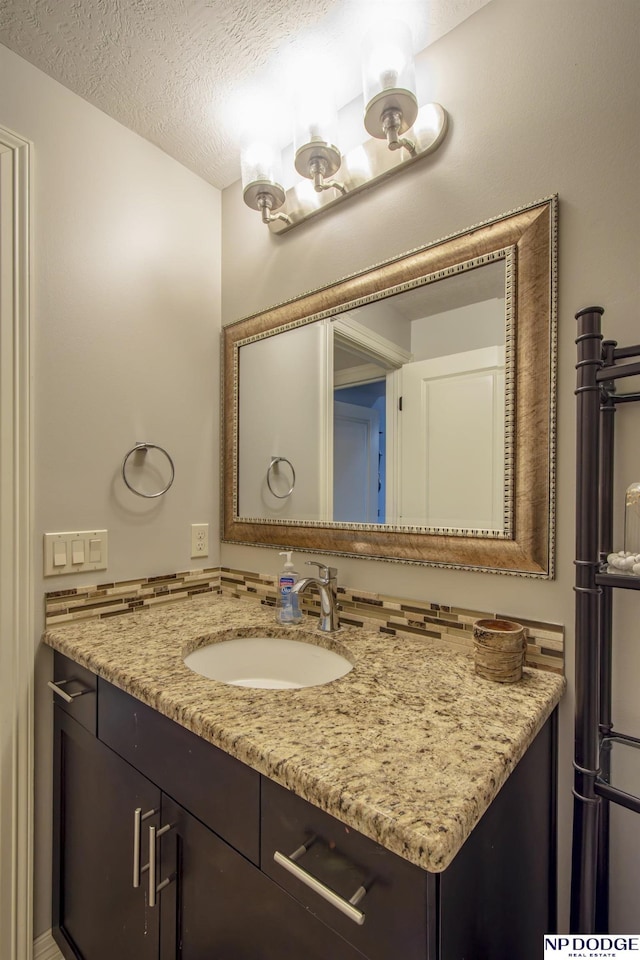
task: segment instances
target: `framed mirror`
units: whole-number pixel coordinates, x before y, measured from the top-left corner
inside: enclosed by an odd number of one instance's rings
[[[549,578],[553,576],[556,337],[557,197],[551,197],[409,253],[230,325],[223,330],[223,541]]]

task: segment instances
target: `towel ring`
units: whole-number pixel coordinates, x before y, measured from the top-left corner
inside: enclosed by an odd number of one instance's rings
[[[294,490],[296,479],[295,471],[291,461],[286,458],[282,457],[273,456],[267,471],[266,478],[268,487],[273,496],[279,499],[285,499],[289,497]],[[292,476],[291,484],[289,490],[284,494],[279,494],[274,491],[271,485],[271,473],[274,467],[281,462],[288,464],[291,470]]]
[[[173,460],[168,452],[160,446],[149,442],[138,442],[128,452],[123,459],[121,471],[124,482],[128,489],[136,495],[145,498],[151,499],[159,497],[166,493],[173,483],[175,475],[175,468]],[[136,452],[146,453],[148,449],[155,449],[160,451],[167,459],[170,466],[171,474],[168,482],[165,487],[155,493],[145,493],[135,488],[128,480],[126,474],[126,469],[129,458]]]

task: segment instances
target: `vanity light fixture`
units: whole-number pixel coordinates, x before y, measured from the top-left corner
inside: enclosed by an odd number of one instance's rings
[[[325,178],[331,177],[339,170],[342,160],[341,152],[337,146],[337,111],[329,93],[325,91],[303,90],[299,96],[296,105],[296,117],[294,139],[294,167],[301,176],[312,180],[315,191],[319,193],[329,189],[335,189],[343,195],[346,191],[344,184],[339,181]]]
[[[254,142],[241,152],[241,170],[244,202],[251,208],[261,212],[263,224],[280,220],[288,224],[292,223],[290,217],[284,213],[273,214],[272,211],[278,209],[285,203],[286,195],[281,182],[279,154],[275,147],[265,142]]]
[[[438,148],[446,133],[449,117],[439,103],[418,104],[411,35],[408,25],[398,21],[387,21],[382,27],[371,31],[363,43],[362,73],[364,98],[364,127],[370,137],[343,155],[339,147],[337,111],[322,73],[312,73],[309,81],[301,84],[296,100],[293,145],[293,166],[302,179],[285,191],[280,171],[281,151],[255,142],[241,153],[243,199],[248,206],[261,212],[262,220],[272,232],[280,234],[392,175]],[[379,142],[386,141],[386,148]]]
[[[416,155],[416,147],[413,141],[400,136],[412,127],[418,115],[418,102],[416,94],[415,68],[412,53],[410,29],[402,21],[393,21],[371,31],[364,40],[362,71],[365,108],[364,123],[366,130],[372,137],[386,140],[390,150],[406,149],[412,157]]]

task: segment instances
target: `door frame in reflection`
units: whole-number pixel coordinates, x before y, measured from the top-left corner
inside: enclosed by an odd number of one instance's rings
[[[393,412],[398,401],[393,375],[405,363],[410,362],[412,354],[391,341],[370,330],[352,317],[346,316],[323,320],[325,335],[326,379],[331,386],[326,395],[323,420],[323,445],[325,469],[323,473],[322,496],[326,517],[337,522],[359,522],[352,519],[345,521],[336,520],[334,507],[335,459],[334,402],[341,389],[386,380],[385,429],[386,468],[383,486],[385,493],[384,518],[367,521],[384,525],[388,519],[389,502],[394,503],[397,478],[397,465],[392,455],[396,441],[396,426]],[[334,363],[336,345],[352,350],[355,357],[368,362],[356,364],[342,374],[335,374]]]

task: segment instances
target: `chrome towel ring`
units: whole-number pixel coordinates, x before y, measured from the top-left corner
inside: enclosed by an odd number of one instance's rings
[[[151,499],[159,497],[166,493],[173,483],[175,475],[175,468],[173,460],[169,453],[165,449],[158,445],[147,442],[138,442],[128,451],[123,460],[121,469],[124,482],[128,489],[136,495],[145,498]],[[126,474],[126,469],[129,459],[134,453],[139,452],[145,455],[149,449],[155,449],[160,451],[167,459],[169,463],[171,472],[170,477],[165,487],[154,493],[146,493],[136,489],[129,481]]]
[[[284,457],[272,456],[270,464],[267,471],[266,478],[268,487],[273,496],[279,499],[285,499],[289,497],[294,490],[296,479],[295,471],[291,461]],[[271,475],[274,468],[278,463],[286,463],[290,467],[292,476],[291,484],[287,492],[283,494],[279,494],[275,492],[271,484]]]

